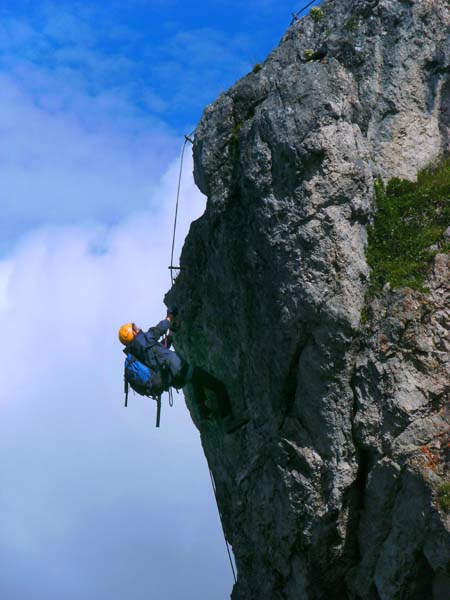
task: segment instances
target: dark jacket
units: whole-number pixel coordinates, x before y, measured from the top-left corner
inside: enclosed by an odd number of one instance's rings
[[[179,387],[183,387],[186,381],[188,366],[182,358],[175,352],[163,346],[158,340],[167,332],[170,326],[170,323],[166,318],[146,332],[141,330],[135,337],[132,342],[125,347],[124,351],[125,355],[130,353],[137,359],[149,367],[151,371],[158,373],[162,376],[164,389],[168,389],[170,386]]]
[[[126,354],[130,353],[141,362],[145,364],[152,370],[156,370],[160,368],[161,364],[164,360],[164,353],[168,351],[158,340],[168,331],[170,324],[168,320],[163,320],[155,327],[150,328],[147,332],[141,330],[134,338],[132,342],[125,347],[124,352]]]

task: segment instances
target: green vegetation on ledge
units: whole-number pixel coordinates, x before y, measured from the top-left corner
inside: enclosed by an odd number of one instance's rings
[[[441,485],[438,490],[438,501],[442,509],[446,512],[450,512],[450,481]]]
[[[323,10],[319,7],[314,7],[310,9],[310,14],[313,20],[316,22],[320,21],[324,16],[324,14]]]
[[[437,251],[443,252],[450,251],[450,243],[444,239],[443,233],[450,225],[450,159],[420,171],[416,182],[394,178],[386,186],[379,180],[376,185],[377,212],[373,224],[369,229],[369,241],[367,255],[368,262],[372,272],[369,294],[377,293],[388,282],[393,288],[408,287],[424,291],[424,279],[430,263]]]

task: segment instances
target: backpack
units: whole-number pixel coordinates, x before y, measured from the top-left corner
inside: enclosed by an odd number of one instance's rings
[[[124,376],[125,390],[125,405],[127,405],[128,393],[128,385],[138,394],[151,397],[155,399],[163,393],[169,387],[167,384],[167,378],[163,368],[160,373],[158,369],[152,370],[136,358],[130,353],[128,353],[125,362]]]
[[[165,378],[161,374],[156,371],[152,371],[144,364],[137,359],[129,352],[125,360],[124,377],[125,407],[127,407],[129,386],[138,394],[151,397],[157,401],[157,408],[156,427],[160,427],[161,401],[161,394],[165,389],[164,382]]]
[[[138,360],[130,353],[126,356],[124,369],[125,393],[127,393],[127,383],[135,392],[146,396],[151,395],[152,381],[154,378],[150,369],[144,364]]]

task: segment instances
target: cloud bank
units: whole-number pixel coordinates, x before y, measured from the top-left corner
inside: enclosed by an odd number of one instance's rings
[[[0,596],[9,599],[82,599],[148,598],[156,588],[158,599],[224,598],[231,585],[217,514],[197,433],[190,421],[181,395],[175,397],[175,408],[164,406],[161,430],[154,429],[155,408],[152,401],[131,395],[128,409],[123,409],[122,354],[116,338],[118,325],[130,319],[150,327],[163,315],[162,297],[169,284],[170,240],[178,165],[172,164],[151,197],[150,204],[159,208],[130,215],[115,226],[97,225],[47,226],[28,233],[0,265],[0,327],[4,337],[0,383],[0,443],[2,488],[0,494],[0,560],[2,564]],[[204,199],[192,183],[190,159],[186,162],[177,249],[191,221],[203,211]]]
[[[116,333],[120,323],[132,320],[148,327],[164,316],[163,295],[170,285],[169,260],[181,141],[166,124],[134,102],[129,88],[114,80],[113,59],[91,44],[92,26],[76,26],[80,22],[49,4],[50,17],[37,24],[20,19],[2,21],[0,76],[0,127],[3,135],[0,156],[0,327],[2,334],[0,381],[0,563],[0,597],[10,600],[120,600],[124,598],[170,600],[226,597],[231,587],[231,576],[200,439],[190,420],[181,394],[175,396],[175,408],[164,406],[160,430],[154,428],[155,408],[153,401],[131,395],[128,409],[123,409],[123,357]],[[192,158],[186,157],[179,220],[177,254],[191,221],[202,213],[205,201],[192,182]],[[45,59],[62,31],[66,39],[52,65]],[[90,73],[98,76],[95,87],[90,85]],[[45,32],[36,38],[38,24]]]
[[[153,188],[176,148],[174,138],[162,129],[129,114],[120,128],[115,122],[120,118],[106,115],[105,98],[91,98],[86,94],[72,101],[75,105],[66,110],[45,108],[29,97],[20,85],[9,76],[0,74],[0,126],[2,133],[2,147],[0,151],[0,201],[2,208],[0,216],[1,251],[5,251],[20,234],[43,223],[66,223],[85,221],[111,223],[117,222],[134,210],[141,210],[147,207]],[[95,128],[81,118],[77,111],[86,113],[95,123]],[[63,102],[54,89],[50,94],[56,104]]]

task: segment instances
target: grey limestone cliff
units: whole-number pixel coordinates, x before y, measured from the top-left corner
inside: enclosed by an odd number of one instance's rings
[[[175,345],[184,356],[220,377],[227,384],[236,414],[249,416],[249,425],[227,436],[216,422],[200,422],[191,393],[186,398],[217,484],[218,498],[226,533],[235,554],[239,577],[232,594],[233,600],[402,599],[450,599],[450,519],[436,500],[436,489],[449,478],[450,368],[450,255],[438,254],[428,276],[429,292],[387,288],[364,309],[369,270],[365,256],[368,226],[374,212],[374,180],[399,176],[413,179],[420,169],[450,149],[450,6],[446,0],[327,0],[314,20],[311,15],[293,24],[267,60],[206,108],[194,138],[195,180],[208,199],[204,215],[192,225],[182,253],[182,270],[168,298],[180,306],[182,324]]]

